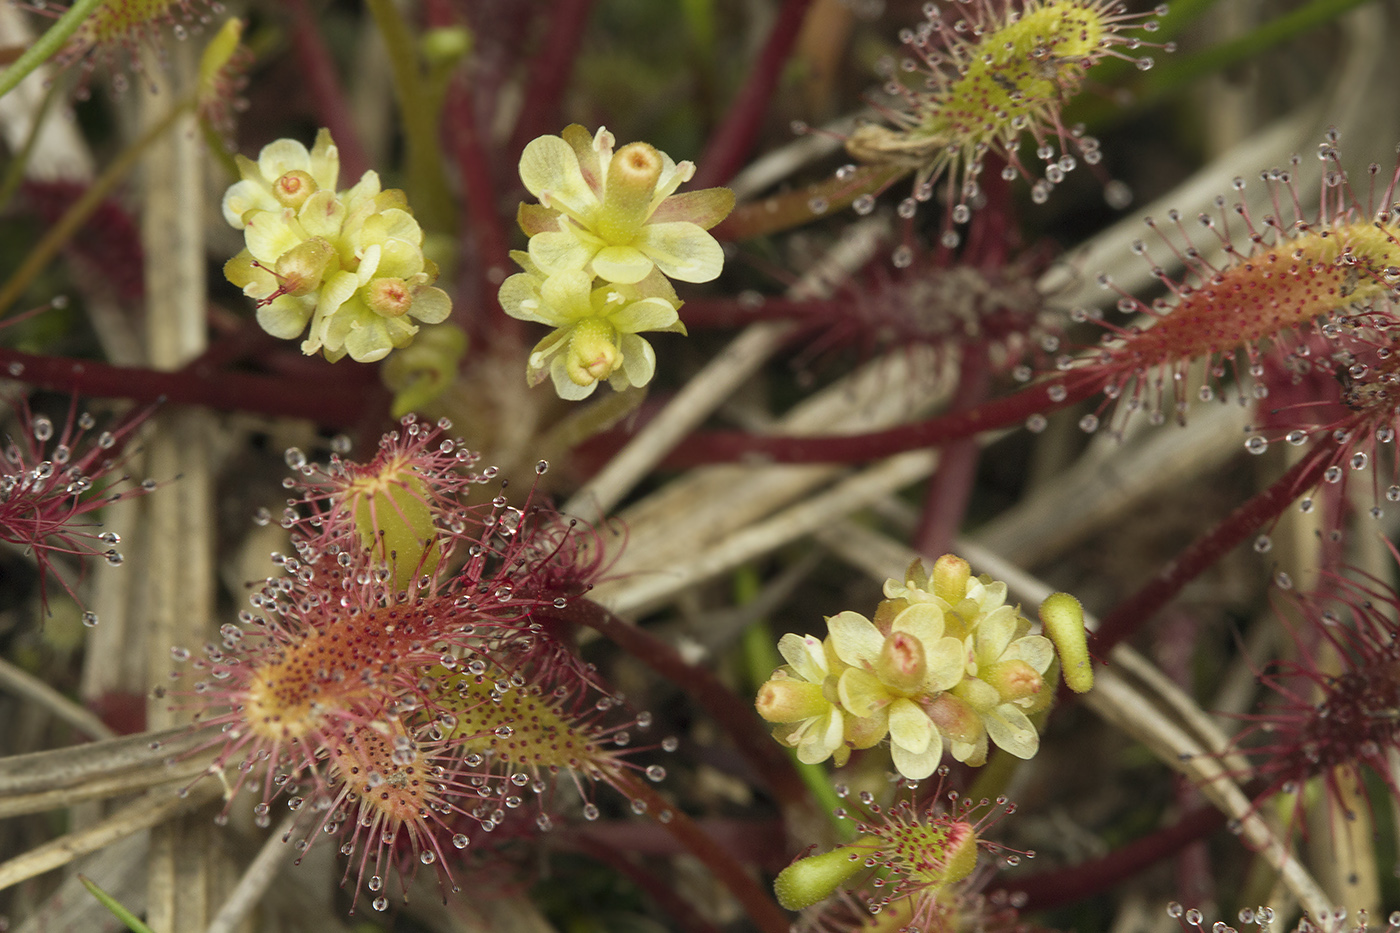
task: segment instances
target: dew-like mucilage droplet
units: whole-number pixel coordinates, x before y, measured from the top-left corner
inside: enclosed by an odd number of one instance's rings
[[[1267,452],[1269,444],[1267,439],[1259,435],[1254,435],[1246,439],[1245,444],[1245,448],[1250,454],[1257,455],[1261,455]]]
[[[1272,541],[1270,536],[1266,534],[1261,534],[1255,540],[1253,546],[1256,553],[1268,553],[1272,548]]]
[[[600,816],[600,812],[597,806],[591,803],[587,803],[583,808],[583,815],[586,821],[596,821]]]
[[[85,627],[95,627],[98,623],[98,614],[92,611],[84,611],[82,614],[82,622]]]

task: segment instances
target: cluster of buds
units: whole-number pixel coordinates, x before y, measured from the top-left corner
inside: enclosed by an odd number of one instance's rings
[[[455,889],[447,856],[533,809],[535,828],[551,828],[545,805],[555,775],[569,774],[581,791],[599,782],[624,789],[642,767],[624,759],[632,732],[650,725],[645,713],[618,725],[612,711],[619,703],[537,613],[562,607],[586,589],[599,559],[582,553],[572,533],[541,509],[517,509],[500,495],[485,509],[463,505],[465,488],[496,476],[455,440],[409,416],[367,465],[333,458],[328,467],[315,466],[293,448],[287,461],[299,475],[287,485],[301,492],[282,516],[297,553],[273,556],[284,571],[252,595],[253,610],[221,628],[222,646],[209,645],[192,666],[208,676],[194,685],[203,723],[223,727],[205,747],[218,749],[210,771],[226,783],[230,804],[241,788],[262,784],[254,820],[268,826],[275,799],[310,817],[313,838],[341,831],[344,853],[379,910],[389,906],[384,890],[386,869],[413,863],[435,866]],[[665,771],[653,764],[644,775],[660,781]],[[176,648],[176,661],[190,660],[189,650]],[[599,809],[589,801],[584,816],[596,818]]]
[[[511,253],[525,271],[507,278],[498,297],[508,315],[556,328],[531,351],[526,375],[532,386],[549,378],[562,399],[585,399],[604,378],[617,390],[649,383],[655,370],[655,351],[638,333],[648,331],[686,332],[677,314],[681,303],[669,281],[706,282],[720,275],[724,253],[708,230],[727,216],[735,201],[730,189],[714,188],[677,194],[675,190],[695,173],[693,162],[677,162],[647,143],[635,142],[614,150],[615,138],[602,127],[593,136],[581,125],[570,125],[561,136],[542,136],[526,146],[520,161],[520,176],[539,205],[522,204],[517,219],[529,239],[528,251]]]
[[[760,688],[756,709],[766,720],[779,724],[774,737],[796,750],[799,760],[813,764],[833,757],[842,765],[853,749],[871,748],[888,736],[895,768],[906,778],[920,780],[935,772],[946,748],[955,759],[976,766],[986,762],[989,741],[1014,755],[1029,760],[1039,749],[1039,735],[1030,717],[1050,706],[1060,665],[1071,688],[1082,692],[1093,686],[1080,605],[1068,594],[1054,594],[1040,607],[1046,635],[1031,634],[1032,623],[1006,602],[1007,586],[986,577],[972,577],[967,561],[944,554],[928,574],[918,560],[908,568],[904,581],[888,580],[873,620],[849,610],[827,619],[828,637],[787,634],[778,645],[788,663]]]
[[[328,131],[322,129],[310,153],[296,140],[280,139],[263,148],[256,163],[237,156],[241,179],[224,193],[223,212],[228,224],[244,232],[246,248],[225,265],[225,277],[257,301],[259,325],[277,338],[294,339],[310,328],[301,350],[308,355],[320,353],[333,362],[347,355],[360,362],[373,362],[410,343],[419,329],[415,322],[438,325],[452,312],[449,295],[433,285],[438,276],[437,266],[423,254],[423,233],[400,189],[381,190],[378,174],[368,170],[352,189],[336,192],[340,158]]]

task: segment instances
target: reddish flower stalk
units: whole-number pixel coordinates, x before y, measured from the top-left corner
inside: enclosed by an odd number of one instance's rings
[[[290,38],[294,51],[293,57],[300,65],[321,126],[328,128],[338,144],[341,175],[353,179],[360,178],[371,166],[356,129],[335,63],[325,43],[317,21],[310,11],[307,0],[289,0],[292,25]]]
[[[445,110],[453,115],[447,122],[447,132],[456,160],[471,223],[471,235],[463,240],[471,248],[470,258],[478,267],[478,306],[486,311],[475,319],[474,333],[479,339],[498,340],[511,344],[520,341],[521,322],[504,313],[496,296],[500,285],[512,267],[509,256],[509,235],[497,208],[497,185],[492,177],[491,164],[483,147],[472,97],[473,91],[464,77],[458,76],[449,87]]]
[[[139,403],[166,401],[177,404],[202,405],[218,410],[247,412],[282,417],[303,417],[331,427],[350,427],[360,422],[368,410],[383,410],[386,393],[377,383],[363,382],[363,371],[345,370],[356,378],[338,381],[334,388],[322,382],[318,392],[306,392],[304,382],[241,372],[190,367],[174,372],[117,366],[92,360],[30,354],[0,346],[0,370],[37,388],[92,397],[126,399]]]
[[[963,521],[971,496],[981,449],[976,439],[970,437],[948,443],[943,449],[936,469],[927,482],[919,523],[914,535],[913,546],[917,552],[932,559],[951,550],[954,538]],[[960,379],[951,406],[955,411],[970,407],[985,399],[991,381],[985,346],[972,346],[967,348],[960,363]]]
[[[703,863],[739,902],[753,923],[764,933],[790,933],[790,924],[786,915],[773,900],[754,880],[743,865],[734,858],[732,852],[715,842],[685,813],[672,807],[655,789],[629,775],[622,777],[624,787],[629,796],[644,803],[647,811],[685,845],[688,851]]]
[[[587,22],[593,6],[593,0],[560,0],[551,6],[547,19],[548,31],[537,54],[524,71],[531,77],[523,99],[527,104],[522,107],[508,149],[510,153],[521,153],[529,141],[556,128],[559,122],[557,114],[586,30]]]
[[[690,693],[725,730],[750,762],[761,779],[767,781],[775,797],[782,806],[791,807],[809,799],[806,788],[787,757],[764,730],[751,705],[735,695],[709,670],[686,663],[674,649],[644,630],[620,619],[602,607],[585,600],[579,600],[562,609],[541,611],[540,616],[592,628],[649,666],[664,678]]]
[[[1186,585],[1223,557],[1225,553],[1274,520],[1300,495],[1317,484],[1335,457],[1338,442],[1330,439],[1322,442],[1269,487],[1238,507],[1190,545],[1155,577],[1101,618],[1101,625],[1089,638],[1089,649],[1096,657],[1103,658],[1117,644],[1145,623]]]
[[[727,183],[742,167],[754,145],[783,69],[796,43],[811,0],[785,0],[778,12],[766,43],[732,104],[722,124],[711,134],[703,155],[698,161],[694,188],[707,188]]]
[[[829,178],[804,188],[750,201],[736,207],[725,220],[713,228],[712,234],[721,241],[737,241],[768,235],[802,225],[848,206],[860,196],[880,194],[897,181],[913,171],[909,167],[884,165],[880,166],[860,166],[845,176]]]
[[[1111,888],[1217,830],[1225,824],[1226,816],[1214,806],[1203,806],[1186,813],[1174,824],[1133,841],[1104,856],[1069,867],[1032,874],[997,887],[1009,894],[1022,910],[1046,909],[1095,895]]]
[[[966,410],[932,417],[926,420],[866,434],[790,436],[756,435],[739,432],[697,432],[677,445],[664,464],[669,468],[684,468],[701,464],[739,462],[750,458],[785,463],[862,463],[907,451],[936,446],[989,430],[1026,424],[1036,430],[1044,426],[1044,416],[1095,395],[1107,384],[1113,374],[1092,370],[1080,370],[1059,374],[1008,397],[993,400]]]

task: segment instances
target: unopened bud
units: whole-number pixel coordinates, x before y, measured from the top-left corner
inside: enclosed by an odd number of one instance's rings
[[[777,723],[797,722],[822,715],[831,710],[831,705],[824,696],[822,686],[785,676],[776,676],[761,686],[756,699],[757,712],[767,721]]]
[[[1076,598],[1066,593],[1054,593],[1040,605],[1039,613],[1045,634],[1054,644],[1059,655],[1065,683],[1077,693],[1084,693],[1093,687],[1092,663],[1087,647],[1087,638],[1084,625],[1082,606]]]
[[[945,554],[935,562],[931,575],[931,581],[934,594],[951,604],[955,605],[964,598],[971,575],[968,562],[952,554]]]
[[[299,243],[282,254],[277,260],[275,270],[279,283],[279,293],[297,296],[308,294],[319,288],[326,274],[338,267],[338,254],[334,246],[324,238],[313,237]]]
[[[826,898],[840,885],[864,866],[864,859],[859,850],[851,850],[841,847],[828,852],[799,859],[780,872],[775,881],[774,889],[778,902],[787,910],[801,910]],[[862,837],[867,845],[880,841],[875,837]]]
[[[1043,689],[1044,683],[1043,679],[1029,663],[1019,659],[1012,659],[991,665],[985,670],[979,672],[979,676],[994,688],[1000,695],[1003,701],[1011,701],[1024,699],[1036,696]]]
[[[984,728],[976,711],[966,702],[950,693],[943,693],[931,702],[921,704],[929,717],[940,731],[954,740],[966,743],[975,743],[980,736]]]
[[[586,386],[609,376],[622,365],[622,354],[613,341],[613,329],[603,320],[591,319],[579,323],[574,329],[566,359],[566,371],[570,379],[577,385]]]
[[[883,685],[903,693],[912,693],[922,685],[927,669],[924,646],[918,638],[907,632],[894,632],[886,638],[875,666],[875,674]]]

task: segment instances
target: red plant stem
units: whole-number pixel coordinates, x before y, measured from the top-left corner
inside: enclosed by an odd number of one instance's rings
[[[763,780],[767,781],[777,801],[785,809],[810,801],[807,790],[788,758],[762,727],[752,704],[739,698],[708,669],[686,663],[677,651],[648,632],[618,617],[595,603],[585,600],[575,600],[564,609],[536,611],[537,615],[591,628],[649,666],[664,678],[687,692],[723,727]]]
[[[727,183],[743,166],[755,143],[762,122],[784,67],[796,43],[811,0],[785,0],[779,11],[769,36],[747,80],[738,93],[722,123],[713,133],[698,163],[693,185],[698,189]]]
[[[1217,830],[1226,823],[1226,815],[1212,806],[1203,806],[1186,813],[1176,824],[1138,839],[1102,857],[1070,867],[1042,872],[998,886],[1010,894],[1022,893],[1027,898],[1022,910],[1040,910],[1083,899],[1110,889],[1137,873]]]
[[[716,927],[696,914],[695,909],[682,898],[661,878],[615,848],[596,839],[588,833],[581,833],[573,839],[573,844],[586,856],[607,865],[628,878],[650,897],[679,928],[687,933],[721,933]]]
[[[321,124],[330,130],[339,151],[341,176],[356,182],[370,167],[369,159],[359,138],[332,56],[324,42],[318,25],[305,0],[287,0],[292,17],[291,39],[296,59],[301,66]]]
[[[572,74],[574,61],[581,46],[586,24],[593,5],[593,0],[557,0],[549,6],[547,17],[550,27],[539,52],[529,64],[527,72],[531,77],[508,152],[519,154],[527,143],[538,136],[557,131],[558,114],[566,86]]]
[[[1048,414],[1089,397],[1115,378],[1114,372],[1086,369],[1055,376],[1012,395],[971,408],[868,434],[791,436],[761,435],[724,431],[695,433],[675,447],[664,463],[669,468],[685,468],[699,464],[738,462],[747,459],[786,463],[861,463],[903,452],[946,444],[981,432],[1021,424],[1034,414]],[[1064,398],[1052,401],[1047,392],[1054,386],[1066,389]]]
[[[95,397],[128,399],[142,404],[162,401],[283,417],[303,417],[330,427],[344,428],[355,425],[370,411],[383,407],[383,390],[374,382],[357,383],[350,381],[309,385],[303,381],[193,366],[172,373],[134,367],[120,367],[95,361],[29,354],[0,347],[0,372],[41,389]]]
[[[478,301],[485,314],[476,316],[475,336],[495,341],[502,339],[518,345],[521,338],[521,322],[504,313],[497,298],[497,289],[510,272],[509,237],[496,206],[497,186],[492,176],[491,165],[482,144],[472,94],[464,76],[459,75],[449,87],[445,111],[452,116],[446,120],[450,143],[456,159],[471,225],[469,240],[473,240],[480,268]]]
[[[653,788],[631,774],[623,774],[619,781],[619,788],[631,798],[645,802],[649,814],[656,819],[663,812],[670,813],[670,819],[662,824],[697,858],[702,862],[739,902],[753,923],[764,933],[790,933],[790,923],[785,913],[774,900],[747,872],[742,862],[708,835],[685,813],[674,807]]]
[[[951,549],[953,540],[964,519],[980,456],[981,448],[976,438],[968,437],[949,443],[942,449],[937,468],[929,478],[919,523],[913,542],[915,551],[933,561]],[[955,410],[963,410],[984,401],[990,386],[990,372],[985,341],[965,346],[960,368],[959,382],[950,406]]]
[[[1329,436],[1266,489],[1238,507],[1190,545],[1155,577],[1101,618],[1100,627],[1089,639],[1089,651],[1098,658],[1106,657],[1111,649],[1138,628],[1180,592],[1182,588],[1265,524],[1277,518],[1294,499],[1319,483],[1326,468],[1336,460],[1339,444]]]

